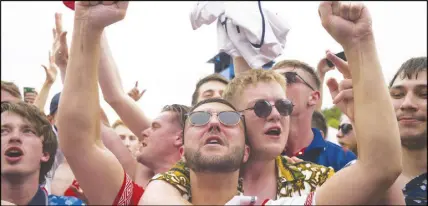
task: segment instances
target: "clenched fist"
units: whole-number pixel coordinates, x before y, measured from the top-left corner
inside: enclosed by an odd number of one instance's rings
[[[361,3],[353,2],[347,2],[327,1],[321,3],[319,7],[319,13],[321,20],[323,26],[332,37],[340,44],[345,48],[351,48],[364,38],[372,35],[372,20],[368,10],[365,5]]]
[[[87,21],[89,27],[96,29],[101,30],[110,25],[123,19],[124,19],[128,5],[129,1],[75,1],[75,20],[82,20]]]

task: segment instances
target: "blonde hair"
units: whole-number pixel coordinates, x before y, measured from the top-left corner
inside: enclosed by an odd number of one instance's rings
[[[116,120],[112,126],[113,130],[114,129],[119,126],[122,125],[126,127],[126,126],[119,118],[117,121]]]
[[[230,81],[225,90],[223,94],[223,98],[228,101],[235,105],[239,99],[245,89],[250,85],[255,85],[260,82],[268,83],[269,82],[275,82],[279,84],[283,88],[285,93],[286,85],[286,81],[284,77],[280,74],[272,70],[253,69],[244,73]]]

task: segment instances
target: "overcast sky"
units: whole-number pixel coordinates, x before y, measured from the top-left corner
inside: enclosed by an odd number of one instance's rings
[[[196,2],[131,2],[125,20],[106,29],[108,39],[126,91],[130,90],[138,79],[140,89],[148,89],[138,103],[151,119],[156,117],[163,105],[177,103],[189,105],[191,101],[191,95],[198,79],[213,72],[214,66],[205,62],[217,53],[216,24],[205,25],[196,31],[192,30],[189,18],[190,11]],[[55,12],[63,13],[64,29],[70,32],[67,36],[69,43],[71,38],[73,19],[73,13],[60,2],[1,2],[1,79],[15,82],[21,89],[25,86],[34,87],[39,91],[45,79],[45,73],[40,64],[48,64],[48,51],[51,46]],[[377,47],[386,80],[390,80],[395,72],[404,61],[414,56],[427,56],[427,11],[426,2],[366,2],[372,16]],[[321,26],[317,10],[320,2],[262,2],[262,6],[277,12],[285,18],[291,26],[284,52],[277,60],[288,59],[296,59],[304,61],[315,67],[327,48],[337,53],[341,50],[339,45],[333,40]],[[47,113],[51,98],[63,88],[59,74],[57,80],[51,90],[46,107]],[[111,122],[115,121],[118,117],[106,103],[102,102],[102,106],[105,110]],[[330,95],[326,93],[323,107],[331,107],[332,103]],[[328,72],[327,77],[341,77],[337,71]]]

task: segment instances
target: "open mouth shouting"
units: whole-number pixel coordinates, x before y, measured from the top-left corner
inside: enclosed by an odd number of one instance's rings
[[[18,147],[9,147],[5,152],[5,158],[8,163],[15,163],[21,160],[21,159],[23,155],[23,151]]]

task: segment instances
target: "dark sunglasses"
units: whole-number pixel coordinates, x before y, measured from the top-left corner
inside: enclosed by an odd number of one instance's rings
[[[306,86],[307,86],[314,91],[316,90],[308,83],[299,75],[295,72],[285,72],[284,75],[286,79],[287,84],[292,84],[297,82],[297,78],[300,78]]]
[[[271,114],[273,105],[271,105],[268,101],[264,100],[258,100],[253,107],[246,109],[242,111],[249,110],[254,110],[255,114],[259,117],[261,118],[265,118],[269,116]],[[279,99],[281,100],[276,100],[274,105],[278,111],[281,115],[282,116],[287,116],[291,114],[294,106],[292,102],[290,100],[284,99]]]
[[[226,126],[233,126],[237,125],[240,121],[242,116],[239,112],[233,111],[224,111],[217,113],[214,114],[210,112],[204,111],[195,111],[197,112],[192,112],[186,115],[188,118],[191,125],[196,126],[203,126],[207,124],[210,120],[212,116],[212,115],[216,115],[220,123],[221,123]]]
[[[351,124],[343,123],[345,124],[341,124],[338,128],[338,130],[341,130],[343,135],[347,135],[350,131],[352,131],[353,128]]]

